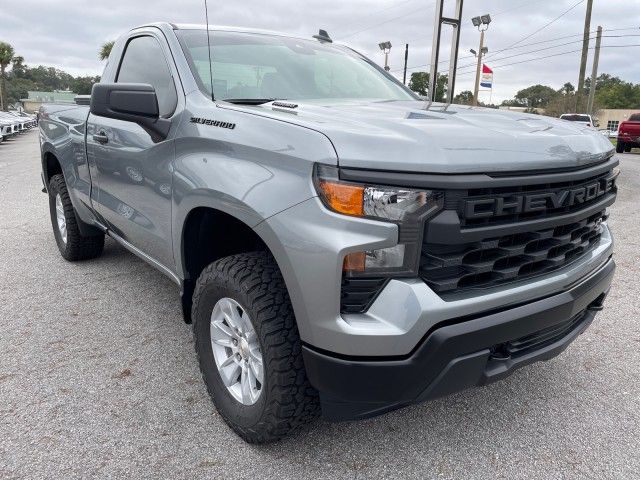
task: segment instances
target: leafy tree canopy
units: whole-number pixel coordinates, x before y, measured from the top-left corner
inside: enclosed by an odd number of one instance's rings
[[[563,113],[571,112],[586,113],[586,105],[591,86],[591,79],[586,79],[585,84],[585,90],[579,97],[575,88],[570,82],[565,83],[562,88],[556,91],[551,87],[542,85],[534,85],[519,91],[512,100],[505,100],[502,105],[527,107],[531,109],[544,108],[547,115],[557,116]],[[618,77],[603,73],[597,79],[594,105],[596,110],[601,109],[640,109],[640,84],[634,84],[623,80]]]
[[[28,91],[43,91],[68,90],[78,94],[85,95],[91,93],[92,85],[100,80],[100,76],[83,76],[75,77],[62,70],[51,67],[40,66],[32,67],[28,66],[22,56],[16,55],[11,47],[11,58],[7,61],[9,50],[3,46],[3,42],[0,42],[0,60],[6,64],[7,69],[4,73],[5,95],[6,105],[10,105],[28,96]]]
[[[413,72],[410,79],[409,88],[420,95],[426,97],[428,93],[430,78],[430,74],[427,72]],[[441,102],[445,100],[448,79],[448,75],[439,74],[438,76],[436,88],[436,101]]]

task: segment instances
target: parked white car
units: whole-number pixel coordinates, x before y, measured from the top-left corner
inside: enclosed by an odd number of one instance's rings
[[[567,113],[569,114],[564,114],[560,116],[560,119],[578,123],[583,124],[588,127],[597,127],[596,123],[591,115],[583,114]]]

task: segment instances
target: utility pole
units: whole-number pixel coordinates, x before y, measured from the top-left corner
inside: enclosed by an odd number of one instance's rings
[[[404,67],[403,84],[406,85],[407,75],[408,56],[409,52],[409,44],[406,44],[404,62]]]
[[[477,107],[479,98],[479,88],[481,72],[482,64],[483,53],[484,43],[484,31],[482,29],[480,39],[480,44],[477,56],[478,57],[477,66],[475,85],[473,101],[472,105]]]
[[[599,58],[601,45],[602,32],[603,30],[601,26],[598,26],[597,31],[596,43],[593,64],[589,95],[587,110],[587,114],[593,114],[595,91],[596,93],[596,82],[598,71]]]
[[[576,99],[576,110],[578,114],[578,107],[583,93],[589,47],[590,33],[590,27],[592,12],[593,0],[587,0],[587,5],[583,38],[583,43],[579,76]]]

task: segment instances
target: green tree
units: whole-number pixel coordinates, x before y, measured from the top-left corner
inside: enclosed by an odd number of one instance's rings
[[[114,41],[110,41],[105,43],[100,47],[99,54],[98,56],[101,61],[107,60],[108,59],[115,42]]]
[[[14,56],[14,51],[13,47],[9,44],[4,42],[0,42],[0,76],[1,80],[0,97],[0,109],[5,111],[6,105],[6,68],[11,62]]]
[[[563,87],[557,92],[563,95],[566,95],[571,94],[575,92],[575,87],[569,82],[568,82],[563,85]]]
[[[24,64],[24,57],[20,56],[16,56],[12,58],[11,63],[12,67],[11,72],[12,76],[20,78],[24,76],[25,71],[27,67]]]
[[[413,72],[410,79],[409,88],[413,91],[424,97],[428,96],[428,92],[430,79],[430,74],[427,72]],[[436,88],[436,96],[435,101],[440,102],[444,101],[447,89],[448,75],[439,74],[438,76]]]
[[[463,105],[471,105],[473,102],[473,92],[466,90],[468,91],[463,91],[454,97],[453,102],[453,103]]]
[[[550,101],[554,99],[558,93],[553,88],[538,84],[519,91],[515,94],[515,100],[521,104],[519,105],[533,109],[546,107]]]
[[[100,82],[100,76],[86,76],[84,77],[77,77],[72,81],[71,90],[79,95],[90,95],[94,83]]]

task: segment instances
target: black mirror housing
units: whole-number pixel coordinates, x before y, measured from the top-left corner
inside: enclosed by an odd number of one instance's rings
[[[156,93],[153,86],[146,84],[120,83],[98,83],[93,85],[90,104],[90,111],[93,115],[137,123],[143,128],[158,142],[167,138],[171,124],[170,120],[160,117]]]

